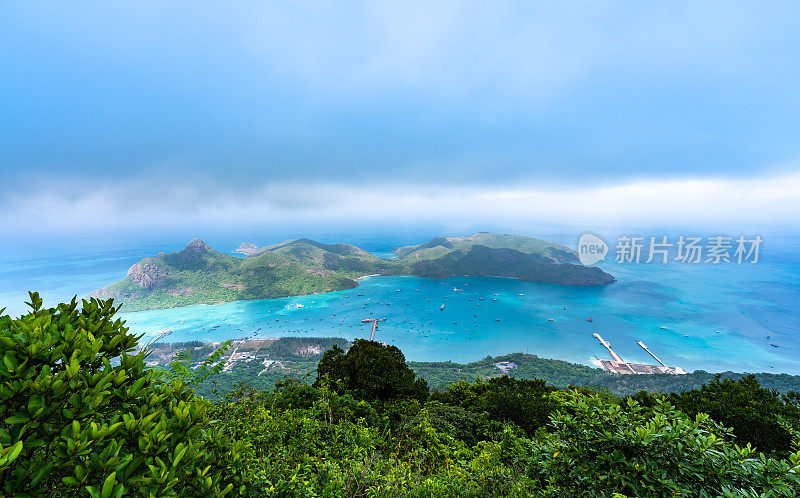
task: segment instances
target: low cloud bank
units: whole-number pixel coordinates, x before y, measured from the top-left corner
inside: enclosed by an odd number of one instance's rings
[[[655,225],[690,226],[714,224],[749,226],[797,226],[800,222],[800,174],[745,179],[690,178],[679,180],[652,179],[588,187],[520,185],[516,186],[446,186],[400,183],[388,184],[268,183],[244,189],[222,188],[209,181],[178,185],[140,180],[100,183],[64,179],[17,190],[0,201],[0,223],[8,233],[36,232],[45,229],[52,231],[159,228],[184,225],[205,225],[328,222],[332,223],[421,222],[457,223],[464,220],[475,222],[535,222],[584,226],[601,225]]]

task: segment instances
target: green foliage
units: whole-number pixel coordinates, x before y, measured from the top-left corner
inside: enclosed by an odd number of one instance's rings
[[[320,385],[323,379],[328,379],[337,390],[345,390],[354,393],[357,397],[372,400],[387,401],[398,398],[406,397],[424,400],[428,395],[428,384],[422,379],[417,379],[414,373],[407,365],[403,354],[396,346],[387,346],[375,341],[356,339],[346,354],[337,346],[326,352],[318,366],[316,386]]]
[[[31,293],[31,313],[18,318],[0,317],[0,339],[3,355],[0,371],[0,474],[4,494],[26,493],[56,495],[88,494],[93,497],[146,496],[192,496],[225,495],[234,488],[231,473],[239,464],[240,443],[232,443],[210,422],[207,402],[196,398],[180,380],[168,381],[157,370],[145,368],[144,353],[132,354],[139,337],[130,334],[121,321],[113,318],[117,310],[110,301],[84,300],[79,310],[76,300],[51,309],[42,309],[39,294]]]
[[[755,496],[795,496],[800,489],[800,451],[788,461],[779,461],[755,454],[749,445],[742,448],[727,443],[729,433],[706,415],[687,416],[662,400],[652,409],[644,409],[631,399],[624,405],[608,397],[568,392],[563,411],[552,417],[550,433],[539,440],[539,454],[527,464],[527,472],[538,476],[544,489],[553,496],[612,496],[615,492],[627,496],[742,496],[745,492]]]
[[[509,371],[507,375],[520,379],[544,379],[547,384],[560,388],[572,386],[590,386],[622,396],[632,395],[640,391],[668,393],[697,389],[713,381],[716,375],[702,371],[697,371],[684,375],[662,374],[638,375],[609,375],[600,369],[559,360],[540,358],[535,355],[518,353],[495,357],[488,357],[478,361],[466,364],[447,362],[409,362],[410,367],[420,376],[426,379],[434,389],[446,389],[450,384],[459,380],[471,381],[480,378],[496,376],[501,374],[494,364],[498,362],[513,362],[518,366]],[[781,374],[760,373],[755,375],[756,380],[764,387],[786,393],[793,391],[800,391],[800,376]],[[721,378],[738,379],[746,375],[726,371]]]
[[[472,384],[462,381],[451,385],[447,391],[434,394],[433,399],[452,405],[459,406],[476,413],[486,413],[490,419],[505,422],[513,422],[529,434],[533,434],[537,429],[547,424],[550,415],[558,405],[551,395],[556,389],[546,385],[543,380],[518,380],[505,376],[498,378],[492,378],[485,382],[478,380]]]
[[[800,405],[797,393],[789,393],[783,396],[776,391],[762,388],[754,376],[750,375],[739,380],[723,379],[718,375],[713,381],[697,389],[671,394],[668,399],[682,411],[691,415],[703,413],[710,415],[713,419],[733,429],[733,433],[740,444],[751,444],[758,450],[783,456],[788,455],[792,450],[792,435],[800,433]]]
[[[232,341],[228,340],[213,352],[194,369],[191,367],[192,355],[192,349],[187,349],[179,350],[174,356],[173,360],[168,367],[168,375],[171,380],[180,380],[186,385],[200,387],[211,375],[218,375],[223,369],[225,365],[222,358],[229,349]]]
[[[286,378],[267,391],[242,384],[214,404],[194,395],[202,381],[226,377],[218,370],[225,348],[200,361],[185,349],[167,369],[145,367],[146,352],[135,353],[138,337],[129,334],[110,301],[73,301],[45,311],[37,294],[31,294],[32,312],[20,318],[0,317],[0,421],[0,495],[88,496],[102,498],[129,496],[516,496],[658,497],[662,496],[785,497],[800,495],[800,452],[796,449],[799,393],[781,394],[761,387],[752,377],[734,381],[720,379],[685,395],[666,396],[640,393],[625,399],[593,388],[556,388],[539,381],[505,377],[457,382],[429,396],[425,382],[416,378],[399,349],[369,341],[356,341],[346,353],[337,346],[322,355],[315,384]],[[747,438],[754,438],[768,454],[756,452]]]

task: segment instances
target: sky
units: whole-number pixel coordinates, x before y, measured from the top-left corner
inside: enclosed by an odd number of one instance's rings
[[[794,2],[417,2],[377,2],[0,2],[0,225],[7,233],[120,229],[237,223],[343,223],[487,220],[573,224],[711,224],[797,227],[800,221],[800,4]]]

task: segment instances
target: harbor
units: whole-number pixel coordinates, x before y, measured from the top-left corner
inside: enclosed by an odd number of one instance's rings
[[[629,375],[650,374],[674,374],[679,375],[689,373],[681,367],[671,367],[667,365],[658,357],[641,341],[637,339],[636,343],[650,355],[655,359],[658,365],[627,362],[613,350],[609,342],[604,339],[599,333],[592,334],[608,351],[613,360],[604,360],[594,356],[596,364],[611,374]]]
[[[668,304],[662,307],[630,308],[636,296],[619,287],[615,295],[593,289],[579,289],[488,277],[461,277],[442,280],[395,276],[363,278],[358,288],[322,294],[265,300],[240,301],[215,305],[200,305],[124,314],[133,330],[155,337],[160,330],[171,329],[173,333],[157,342],[203,341],[216,342],[234,338],[293,337],[342,337],[350,340],[370,337],[372,322],[363,323],[363,319],[384,318],[375,334],[375,339],[397,346],[410,361],[452,361],[466,363],[513,352],[522,352],[589,365],[599,365],[592,357],[613,360],[591,336],[595,331],[611,343],[616,354],[635,364],[661,365],[649,354],[645,355],[635,340],[640,340],[668,366],[678,365],[687,370],[703,369],[707,371],[769,371],[772,364],[776,370],[790,371],[791,343],[778,333],[746,328],[718,317],[701,322],[676,318],[684,312]],[[746,332],[755,339],[745,340],[740,332]],[[769,347],[770,342],[780,344],[780,348]],[[757,339],[770,334],[770,339]]]

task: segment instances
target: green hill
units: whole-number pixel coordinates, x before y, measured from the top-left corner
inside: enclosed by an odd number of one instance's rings
[[[194,239],[182,250],[145,258],[131,267],[123,280],[92,293],[93,297],[112,298],[124,304],[127,311],[253,299],[273,298],[326,292],[356,287],[356,278],[372,274],[417,276],[437,278],[456,276],[501,276],[529,281],[573,285],[601,285],[615,281],[613,277],[598,268],[573,264],[577,259],[575,252],[563,246],[529,237],[479,233],[467,237],[435,238],[429,243],[395,249],[398,259],[384,260],[350,244],[326,244],[307,239],[290,240],[262,247],[251,244],[241,244],[236,252],[246,254],[244,258],[217,252],[199,239]]]
[[[333,338],[310,342],[304,338],[235,345],[185,343],[159,356],[171,359],[164,367],[146,365],[158,353],[147,348],[137,351],[140,337],[129,332],[111,300],[74,300],[46,309],[39,294],[31,292],[28,313],[17,318],[0,314],[0,341],[5,355],[0,363],[0,489],[1,496],[112,497],[432,496],[587,497],[797,497],[800,493],[800,393],[768,390],[752,375],[735,380],[716,378],[694,389],[665,395],[642,392],[623,398],[592,388],[560,388],[539,380],[524,380],[504,376],[447,383],[432,392],[397,347],[360,339],[347,344]],[[213,391],[231,362],[253,357],[256,368],[285,367],[278,358],[316,365],[299,379],[286,377],[267,390],[245,383],[213,401],[196,393],[208,384]],[[560,374],[560,384],[580,371],[567,363],[553,364],[515,354],[468,365],[442,364],[445,369],[504,367],[532,360],[528,374]],[[179,264],[205,264],[216,257],[197,243],[198,255],[172,255]]]
[[[406,246],[395,249],[394,253],[400,258],[410,257],[418,259],[428,259],[435,258],[454,251],[467,251],[476,246],[481,246],[493,249],[508,249],[540,257],[544,260],[555,263],[574,262],[578,261],[577,253],[565,246],[530,237],[516,235],[494,234],[486,232],[479,232],[469,236],[459,237],[437,237],[426,243],[413,246]]]

